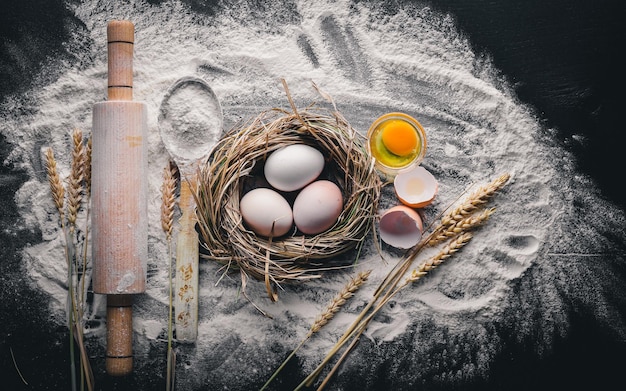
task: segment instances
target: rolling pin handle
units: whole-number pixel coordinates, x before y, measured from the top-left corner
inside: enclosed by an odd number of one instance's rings
[[[133,341],[132,310],[133,296],[129,294],[123,295],[107,295],[107,332],[106,369],[107,373],[112,376],[124,376],[130,374],[133,369],[133,356],[132,345]]]
[[[107,26],[108,74],[108,100],[120,100],[131,101],[133,98],[133,60],[134,38],[134,24],[126,20],[120,21],[111,21]]]

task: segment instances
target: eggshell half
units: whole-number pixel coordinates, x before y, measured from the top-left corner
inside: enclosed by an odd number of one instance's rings
[[[421,218],[417,212],[408,206],[402,205],[398,205],[389,209],[382,214],[379,225],[379,231],[381,239],[386,243],[396,248],[407,249],[412,247],[418,243],[421,239],[423,230],[423,223]]]
[[[264,167],[264,173],[267,180],[271,186],[278,190],[289,192],[297,190],[302,188],[316,179],[324,169],[324,158],[321,152],[311,146],[303,144],[294,144],[279,149],[270,154],[266,160]]]
[[[294,222],[298,229],[305,234],[318,234],[328,229],[334,225],[342,211],[343,207],[343,200],[341,191],[337,185],[330,181],[324,180],[319,180],[310,184],[300,191],[294,202],[293,209]]]
[[[266,188],[257,188],[246,193],[240,201],[240,212],[243,219],[247,226],[258,235],[269,237],[269,236],[276,237],[284,235],[292,229],[293,225],[293,215],[290,205],[284,197],[274,190]]]
[[[413,208],[422,208],[432,203],[438,191],[438,183],[434,176],[422,166],[418,166],[406,171],[402,172],[397,175],[394,180],[394,189],[399,200],[404,204]]]

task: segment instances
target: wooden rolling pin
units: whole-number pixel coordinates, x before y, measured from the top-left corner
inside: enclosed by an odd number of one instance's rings
[[[133,63],[134,25],[129,21],[111,21],[107,27],[108,53],[108,101],[96,103],[93,108],[92,146],[92,195],[93,275],[94,293],[107,294],[107,334],[106,367],[107,373],[114,376],[123,376],[133,371],[133,343],[132,311],[133,295],[145,292],[148,247],[147,186],[147,105],[140,102],[133,102]]]

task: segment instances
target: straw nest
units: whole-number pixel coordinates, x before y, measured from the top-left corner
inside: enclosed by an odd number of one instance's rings
[[[292,112],[279,109],[268,110],[240,126],[235,127],[223,136],[200,171],[197,192],[197,216],[204,258],[222,263],[229,269],[240,269],[243,286],[249,276],[264,282],[271,299],[277,299],[276,288],[282,283],[304,281],[321,277],[324,271],[348,266],[355,261],[355,257],[336,257],[353,249],[357,258],[360,247],[370,233],[375,234],[373,223],[377,212],[381,183],[363,139],[338,112],[315,108],[298,111],[290,98]],[[343,190],[344,208],[335,225],[326,231],[314,236],[307,236],[294,232],[285,236],[272,238],[259,237],[245,227],[239,209],[240,198],[248,190],[257,186],[254,179],[262,175],[262,168],[266,158],[272,151],[296,143],[311,145],[321,151],[326,159],[326,168],[322,175],[336,183]]]

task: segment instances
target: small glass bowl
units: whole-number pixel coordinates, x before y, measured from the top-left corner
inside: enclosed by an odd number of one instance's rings
[[[375,165],[378,170],[386,175],[393,176],[400,172],[411,168],[421,163],[425,155],[427,146],[427,142],[425,130],[417,120],[406,114],[397,112],[393,112],[381,116],[374,121],[370,127],[367,134],[368,143],[367,144],[369,153],[375,160]],[[416,147],[409,153],[401,156],[393,153],[385,146],[382,140],[382,136],[386,125],[388,125],[393,121],[401,121],[410,125],[415,132],[417,140]]]

